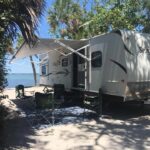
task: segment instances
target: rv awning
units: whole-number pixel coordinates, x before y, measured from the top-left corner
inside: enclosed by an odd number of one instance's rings
[[[67,55],[68,54],[73,53],[72,49],[73,50],[77,50],[88,45],[88,40],[67,40],[51,39],[38,39],[36,43],[32,46],[30,46],[25,43],[22,44],[22,45],[15,54],[12,58],[10,62],[14,61],[15,60],[24,58],[30,56],[38,54],[48,53],[52,51],[54,51],[54,50]]]

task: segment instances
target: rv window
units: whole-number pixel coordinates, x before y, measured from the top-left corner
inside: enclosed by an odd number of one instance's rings
[[[102,65],[102,52],[100,51],[95,51],[97,52],[93,52],[92,55],[92,59],[91,64],[92,62],[92,67],[101,67]]]
[[[62,67],[67,67],[68,65],[68,58],[63,58],[62,61]]]
[[[41,73],[42,75],[46,75],[47,71],[46,73],[46,65],[42,65],[41,69]]]

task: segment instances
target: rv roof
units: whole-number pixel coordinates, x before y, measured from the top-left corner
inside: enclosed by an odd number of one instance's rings
[[[30,46],[24,42],[12,58],[10,62],[14,61],[15,60],[30,56],[38,54],[41,54],[48,53],[54,50],[61,52],[59,53],[64,52],[62,53],[67,54],[71,52],[66,48],[58,43],[57,41],[60,41],[62,44],[67,45],[65,46],[73,49],[76,50],[85,46],[88,45],[88,40],[73,40],[51,39],[38,39],[36,43],[34,45]]]
[[[103,34],[96,36],[95,36],[91,38],[95,38],[103,36],[107,36],[107,35],[109,36],[111,34],[115,34],[113,33],[120,35],[121,39],[122,37],[123,42],[128,49],[129,50],[132,52],[137,47],[135,46],[140,47],[138,48],[145,50],[143,49],[148,49],[150,52],[150,34],[146,33],[141,33],[134,31],[121,30],[117,29],[119,30],[114,30],[109,33]]]
[[[139,48],[146,49],[150,49],[150,34],[145,33],[141,33],[134,31],[129,31],[119,30],[116,30],[112,31],[112,33],[116,33],[120,34],[120,37],[121,35],[123,41],[127,48],[131,51],[133,51],[134,48],[132,43],[136,43],[136,44]]]

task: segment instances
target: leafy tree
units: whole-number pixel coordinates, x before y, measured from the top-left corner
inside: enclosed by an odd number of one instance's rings
[[[50,32],[54,34],[57,37],[68,38],[72,38],[79,39],[86,36],[85,33],[82,32],[83,29],[79,27],[86,21],[87,21],[86,14],[87,10],[82,7],[81,8],[81,3],[79,3],[79,0],[66,0],[64,1],[60,0],[56,0],[53,5],[49,10],[48,15],[48,21],[50,25],[51,28]]]
[[[42,14],[45,4],[44,0],[0,0],[0,7],[1,5],[0,14],[0,37],[1,39],[4,35],[11,38],[13,40],[17,35],[18,28],[20,30],[23,36],[23,37],[26,41],[28,43],[32,42],[35,39],[34,32],[37,26],[38,20],[38,19]]]
[[[5,48],[7,47],[8,43],[5,41],[1,40],[0,47],[0,94],[2,92],[5,86],[7,86],[7,79],[6,81],[7,70],[5,66],[6,62],[5,57],[6,52]]]
[[[143,15],[142,22],[143,20],[142,24],[143,22],[143,32],[150,33],[150,1],[148,0],[143,0],[142,10],[144,11],[142,11]]]
[[[0,48],[0,69],[2,70],[0,73],[0,86],[3,88],[6,84],[5,85],[6,81],[5,76],[6,76],[5,59],[6,52],[7,50],[12,51],[12,49],[10,48],[12,45],[12,43],[17,36],[19,31],[20,32],[21,32],[24,39],[28,44],[31,44],[36,38],[34,32],[37,29],[38,19],[41,16],[44,9],[45,4],[45,0],[0,0],[0,8],[1,6],[0,13],[0,41],[1,39]]]
[[[140,28],[137,28],[143,26],[142,22],[143,24],[142,5],[140,4],[144,4],[139,0],[135,1],[136,0],[105,0],[107,1],[102,1],[94,6],[94,10],[95,12],[88,24],[85,23],[84,27],[88,25],[90,29],[92,26],[93,28],[94,29],[90,31],[92,35],[94,35],[108,32],[109,31],[117,28],[121,29],[132,30],[140,30]]]
[[[78,0],[74,1],[72,0],[68,0],[62,3],[62,0],[55,0],[55,1],[52,8],[50,8],[49,12],[48,21],[50,25],[51,32],[58,35],[58,37],[67,38],[75,38],[73,39],[87,38],[98,34],[105,33],[116,28],[130,30],[137,30],[142,31],[142,28],[146,30],[150,30],[149,26],[150,12],[150,2],[148,2],[148,0],[116,0],[89,0],[91,1],[83,0]]]

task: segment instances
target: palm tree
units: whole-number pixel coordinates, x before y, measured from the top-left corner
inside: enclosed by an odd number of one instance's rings
[[[35,39],[34,31],[37,29],[38,20],[41,16],[43,11],[44,11],[45,5],[45,0],[0,0],[0,7],[1,5],[0,14],[0,38],[9,37],[12,39],[17,36],[17,34],[18,28],[21,32],[23,37],[27,43],[30,43],[34,41]]]
[[[50,8],[48,14],[48,22],[50,26],[51,32],[56,36],[58,36],[62,38],[77,39],[83,38],[82,37],[82,32],[79,28],[79,27],[82,23],[84,19],[85,13],[84,15],[83,9],[82,9],[78,0],[64,0],[66,1],[60,0],[55,0],[53,4],[53,7]]]
[[[0,86],[3,86],[5,82],[5,76],[6,70],[4,66],[5,66],[5,56],[6,52],[4,52],[4,50],[9,48],[10,47],[10,43],[16,38],[19,32],[21,32],[24,39],[29,45],[33,43],[36,39],[35,32],[37,28],[39,18],[42,16],[45,6],[45,0],[0,0],[0,41],[1,39],[0,48],[0,54],[1,58],[0,63],[3,69],[3,71],[1,68],[0,80],[1,78]],[[34,77],[36,73],[34,68],[34,64],[32,62],[33,73],[34,71]],[[2,81],[3,79],[3,83]]]
[[[29,56],[32,68],[33,72],[34,80],[36,86],[37,84],[37,80],[36,71],[35,64],[34,64],[32,56]]]

